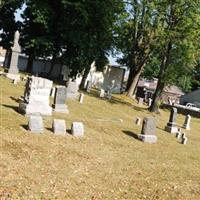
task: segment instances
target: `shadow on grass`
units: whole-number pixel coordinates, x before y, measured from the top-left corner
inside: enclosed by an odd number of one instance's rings
[[[23,125],[25,124],[19,126],[23,128],[21,129],[24,129],[24,131],[29,131],[28,126],[29,125]]]
[[[14,101],[18,103],[20,103],[20,99],[18,98],[17,98],[10,96],[10,100],[11,99]]]
[[[2,105],[2,106],[7,108],[12,109],[16,112],[21,115],[23,115],[23,114],[19,112],[18,107],[19,106],[14,106],[3,104]]]
[[[137,134],[133,132],[125,130],[122,131],[122,132],[131,137],[132,137],[137,140],[142,141],[139,139]]]
[[[113,95],[111,99],[103,98],[99,97],[99,94],[97,90],[93,90],[89,93],[84,92],[86,91],[80,91],[83,93],[87,94],[89,96],[97,98],[97,99],[106,101],[112,104],[120,104],[129,106],[133,108],[134,110],[139,111],[145,111],[149,110],[147,108],[143,108],[135,106],[129,102],[123,100],[114,96]]]
[[[71,129],[67,129],[66,133],[67,131],[67,135],[68,134],[72,135]]]

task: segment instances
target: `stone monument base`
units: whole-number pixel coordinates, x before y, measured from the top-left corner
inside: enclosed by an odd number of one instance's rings
[[[53,111],[56,112],[64,113],[69,114],[68,106],[65,104],[54,104],[53,107],[54,108]]]
[[[27,115],[31,115],[38,114],[44,116],[51,116],[52,114],[52,107],[39,103],[41,104],[29,104],[22,102],[20,103],[19,104],[19,112]]]
[[[166,126],[165,128],[165,132],[166,131],[173,134],[178,132],[178,127],[174,126]]]
[[[20,75],[18,74],[14,74],[8,73],[7,72],[6,77],[12,80],[16,80],[18,83],[20,80]]]
[[[155,135],[147,135],[141,134],[137,137],[142,141],[148,143],[156,143],[157,141],[157,136]]]

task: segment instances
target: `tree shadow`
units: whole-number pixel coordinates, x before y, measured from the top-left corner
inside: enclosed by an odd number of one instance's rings
[[[138,134],[135,133],[130,131],[124,130],[122,132],[131,137],[132,137],[137,140],[142,141],[138,138]]]

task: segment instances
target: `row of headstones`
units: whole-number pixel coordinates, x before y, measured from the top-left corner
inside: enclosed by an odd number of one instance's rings
[[[138,137],[141,141],[149,143],[156,143],[157,141],[156,130],[156,126],[155,119],[150,117],[145,117],[143,121],[142,129],[141,133]],[[185,133],[182,133],[180,128],[177,128],[173,133],[175,133],[177,138],[180,139],[181,139],[181,144],[187,144],[188,138],[187,138]],[[187,114],[183,127],[187,130],[189,130],[191,117],[188,115]],[[137,118],[135,122],[138,127],[141,123],[141,119],[139,118]],[[169,129],[167,129],[168,133],[169,131]],[[171,133],[173,132],[170,132]]]
[[[44,131],[43,117],[35,115],[31,115],[30,117],[29,115],[28,130],[29,130],[34,133],[43,133]],[[52,125],[52,131],[57,135],[66,135],[67,132],[65,120],[59,119],[54,119]],[[84,135],[84,126],[82,122],[73,122],[71,126],[71,134],[74,136],[79,137],[83,137]]]

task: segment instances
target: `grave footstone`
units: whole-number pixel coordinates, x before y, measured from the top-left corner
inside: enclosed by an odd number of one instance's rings
[[[138,102],[139,105],[143,105],[144,99],[139,97]]]
[[[52,114],[52,108],[53,107],[49,106],[49,101],[50,91],[52,87],[53,82],[47,79],[31,76],[33,77],[28,77],[26,84],[24,95],[24,101],[19,103],[19,111],[22,113],[29,115],[35,114],[39,114],[44,116],[48,116]]]
[[[173,107],[171,110],[169,121],[167,124],[167,126],[165,128],[166,131],[170,133],[177,133],[178,129],[177,125],[176,124],[177,112],[177,108]]]
[[[186,130],[190,130],[191,116],[189,115],[187,115],[185,119],[184,125],[183,126]]]
[[[82,122],[73,122],[72,124],[71,131],[72,135],[78,137],[83,137],[84,135],[84,126]]]
[[[100,98],[104,98],[105,96],[105,91],[106,90],[102,89],[100,91]]]
[[[148,98],[148,107],[151,107],[152,101],[152,99],[150,98]]]
[[[52,126],[54,134],[59,135],[65,135],[66,133],[66,125],[65,120],[55,119],[53,121],[53,125]]]
[[[141,134],[138,136],[140,140],[144,141],[142,142],[152,143],[156,143],[157,141],[156,130],[156,126],[155,119],[150,117],[145,117],[143,121],[143,124]]]
[[[68,115],[69,111],[68,108],[65,102],[66,101],[67,91],[66,87],[56,87],[56,89],[55,94],[53,107],[55,112],[67,113]]]
[[[82,94],[81,92],[79,100],[80,104],[83,104],[84,96],[83,92]]]
[[[35,133],[42,133],[44,128],[43,125],[43,120],[41,116],[31,115],[29,117],[28,129],[32,132]]]

